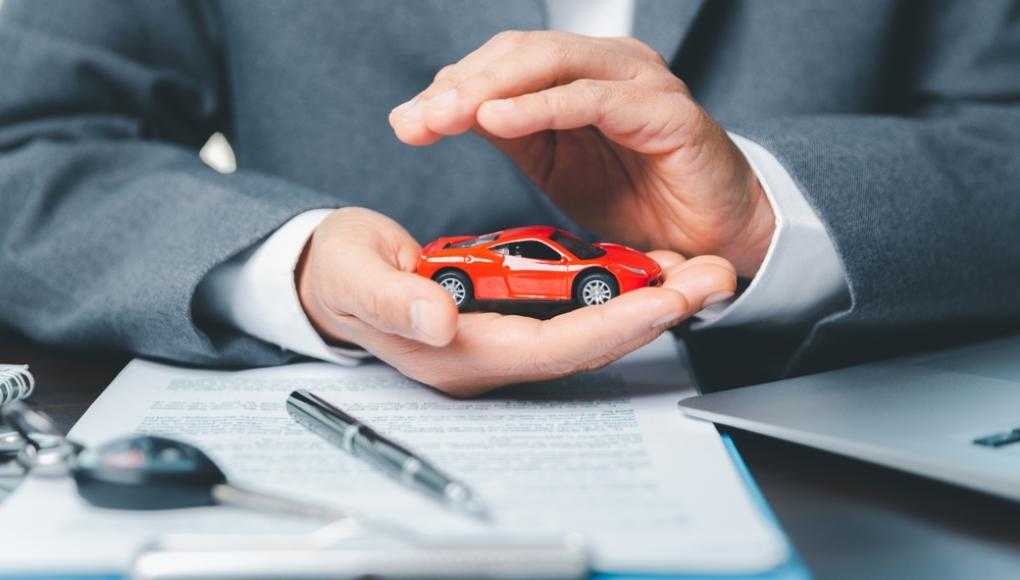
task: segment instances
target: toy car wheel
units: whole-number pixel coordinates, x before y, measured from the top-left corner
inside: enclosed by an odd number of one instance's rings
[[[469,304],[473,298],[473,288],[470,280],[464,273],[454,270],[447,270],[436,276],[435,281],[448,292],[459,309]]]
[[[589,306],[603,304],[607,302],[618,294],[618,287],[616,281],[611,275],[600,272],[594,272],[583,276],[576,286],[575,295],[575,302],[581,306]]]

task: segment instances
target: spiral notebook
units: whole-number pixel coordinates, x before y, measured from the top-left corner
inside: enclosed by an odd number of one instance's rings
[[[35,380],[30,371],[28,365],[18,365],[0,364],[0,405],[9,402],[28,398],[34,390],[35,386]]]

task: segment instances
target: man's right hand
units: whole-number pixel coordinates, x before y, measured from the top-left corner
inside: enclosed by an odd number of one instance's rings
[[[666,278],[664,286],[630,291],[600,306],[589,306],[545,320],[488,313],[459,314],[451,298],[438,284],[414,273],[421,247],[399,224],[380,214],[363,208],[346,208],[335,211],[316,229],[296,270],[297,286],[302,306],[318,332],[329,342],[357,344],[406,375],[455,396],[472,396],[506,384],[550,379],[600,367],[645,344],[712,301],[732,295],[736,285],[735,268],[723,259],[709,255],[687,260],[675,253],[659,251],[648,254],[662,265]]]

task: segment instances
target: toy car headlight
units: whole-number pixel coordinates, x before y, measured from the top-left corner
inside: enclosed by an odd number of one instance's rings
[[[631,267],[626,265],[621,265],[624,269],[634,274],[641,276],[647,276],[647,272],[643,269]]]

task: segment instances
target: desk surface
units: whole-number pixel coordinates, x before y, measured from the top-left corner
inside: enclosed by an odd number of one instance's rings
[[[1020,577],[1020,504],[1015,504],[838,456],[744,432],[732,431],[733,439],[776,514],[815,577],[822,580],[832,578],[902,579],[907,578],[971,578],[1015,580]],[[0,361],[31,364],[40,385],[32,400],[54,417],[66,432],[123,366],[128,359],[53,353],[18,340],[0,337]]]

